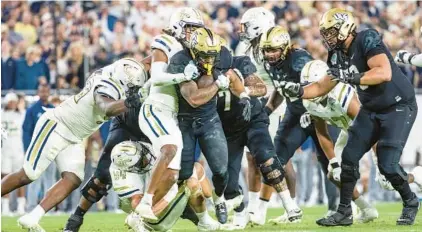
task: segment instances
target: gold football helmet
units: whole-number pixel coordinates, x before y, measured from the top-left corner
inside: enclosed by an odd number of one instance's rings
[[[275,65],[285,60],[287,56],[287,54],[291,47],[290,35],[286,29],[280,26],[272,27],[262,34],[260,41],[259,47],[261,51],[264,56],[264,60],[268,62],[271,65]]]
[[[349,35],[355,33],[356,26],[353,14],[349,11],[337,8],[334,8],[326,12],[325,12],[320,21],[319,26],[320,33],[323,39],[325,45],[329,51],[340,48]]]
[[[198,63],[199,68],[207,75],[212,75],[212,69],[216,61],[219,57],[220,52],[222,46],[225,42],[221,37],[213,32],[207,28],[199,28],[191,35],[189,48],[192,56],[194,60]]]

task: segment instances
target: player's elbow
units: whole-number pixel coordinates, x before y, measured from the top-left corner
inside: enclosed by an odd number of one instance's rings
[[[392,74],[391,67],[389,67],[383,70],[384,82],[388,82],[391,81],[392,77]]]
[[[186,100],[190,106],[194,108],[198,108],[201,104],[198,98],[197,100],[195,97],[188,97],[190,98],[186,98]]]

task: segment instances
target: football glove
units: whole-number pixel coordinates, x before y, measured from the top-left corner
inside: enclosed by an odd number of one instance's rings
[[[188,65],[185,67],[184,71],[185,81],[187,81],[194,80],[198,78],[200,74],[198,69],[196,65],[195,65],[193,61],[190,61]]]
[[[229,87],[230,83],[230,79],[226,76],[222,74],[220,74],[215,82],[220,90],[227,90]]]
[[[252,106],[250,102],[250,98],[248,97],[244,97],[240,98],[239,102],[243,107],[242,115],[243,119],[245,122],[249,122],[251,117],[251,110]]]
[[[312,123],[312,119],[310,114],[307,112],[303,114],[302,115],[300,119],[300,123],[301,127],[305,129],[305,128],[309,127]]]
[[[329,160],[328,171],[335,181],[336,181],[340,182],[341,178],[341,167],[336,157],[333,158]]]
[[[332,80],[334,80],[349,84],[358,85],[360,84],[360,80],[363,76],[364,74],[362,73],[358,73],[346,74],[343,72],[338,68],[331,67],[333,68],[329,68],[327,72],[327,75],[331,77]]]
[[[416,55],[404,50],[399,50],[394,58],[395,62],[407,64],[411,64],[411,59]]]
[[[380,173],[379,170],[377,170],[375,179],[383,189],[390,190],[394,190],[393,186],[391,184],[385,177],[385,176]]]
[[[139,88],[135,87],[131,87],[127,93],[127,97],[124,102],[125,106],[129,109],[129,108],[133,108],[140,107],[142,104],[142,96],[137,92],[139,92]]]
[[[291,98],[299,98],[302,96],[303,96],[304,91],[302,85],[301,87],[300,83],[286,82],[283,87],[282,85],[281,87],[283,90],[284,95]]]

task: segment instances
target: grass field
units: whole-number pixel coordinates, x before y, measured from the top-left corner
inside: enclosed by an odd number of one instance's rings
[[[301,224],[290,224],[281,226],[267,225],[260,227],[247,227],[244,231],[298,231],[302,232],[319,231],[357,231],[361,232],[378,231],[386,232],[395,231],[407,231],[422,232],[422,212],[418,216],[415,225],[411,226],[396,226],[395,222],[401,211],[401,204],[378,204],[377,208],[380,214],[380,218],[371,223],[365,224],[355,224],[349,227],[338,227],[332,228],[320,227],[315,224],[315,220],[325,214],[326,210],[326,206],[321,206],[308,208],[304,208],[304,218]],[[107,232],[128,231],[123,224],[126,214],[99,213],[88,213],[85,218],[85,222],[80,232]],[[68,216],[47,216],[42,219],[41,226],[48,232],[54,232],[62,230]],[[6,232],[25,231],[17,227],[16,217],[2,217],[1,228],[1,232]],[[196,231],[196,228],[190,221],[180,219],[172,231]],[[282,210],[278,209],[270,209],[267,215],[267,219],[278,216]]]

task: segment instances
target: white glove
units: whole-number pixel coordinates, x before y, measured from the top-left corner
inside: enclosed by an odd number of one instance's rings
[[[396,55],[394,59],[395,61],[395,62],[407,64],[410,64],[411,59],[413,58],[414,54],[411,53],[405,50],[399,50]]]
[[[222,74],[220,74],[215,82],[221,91],[222,90],[227,90],[229,88],[230,80],[228,77]]]
[[[312,122],[311,115],[307,112],[306,112],[303,114],[302,115],[300,119],[300,124],[302,128],[306,128],[310,126]]]
[[[329,160],[328,171],[332,176],[334,180],[340,182],[341,178],[341,167],[336,157],[333,158]]]
[[[376,175],[375,179],[383,189],[390,190],[394,190],[393,186],[391,184],[385,177],[385,176],[380,173],[378,169]]]
[[[200,76],[198,75],[200,75],[197,67],[192,61],[185,67],[184,72],[184,73],[186,81],[194,80]]]

